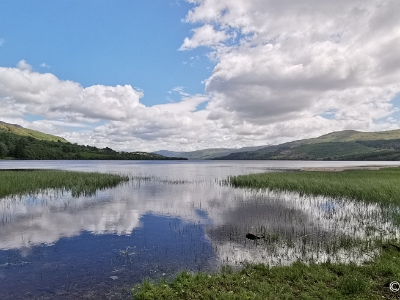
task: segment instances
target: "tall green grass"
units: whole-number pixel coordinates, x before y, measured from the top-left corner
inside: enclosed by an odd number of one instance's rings
[[[96,173],[63,171],[55,170],[0,170],[0,198],[7,196],[11,196],[36,193],[48,189],[60,189],[68,191],[71,191],[73,196],[87,195],[93,195],[97,190],[113,187],[120,183],[120,182],[129,180],[128,176],[124,176],[113,174],[108,174]]]
[[[298,172],[276,172],[246,175],[231,177],[230,182],[234,187],[265,188],[281,191],[294,191],[304,195],[324,196],[338,198],[344,198],[384,204],[389,204],[400,205],[400,168],[386,168],[378,170],[348,170],[340,172],[312,172],[308,171]]]

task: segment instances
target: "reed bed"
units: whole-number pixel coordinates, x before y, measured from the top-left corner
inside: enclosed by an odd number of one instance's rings
[[[34,194],[49,189],[59,189],[71,192],[74,197],[78,197],[82,195],[88,196],[94,194],[97,190],[114,187],[120,183],[129,180],[129,177],[115,174],[106,174],[91,172],[78,172],[54,170],[0,170],[0,198],[8,196],[14,196],[28,194]]]
[[[383,204],[396,205],[400,205],[400,168],[386,168],[378,170],[348,170],[340,172],[312,172],[308,171],[296,172],[276,172],[246,175],[230,177],[229,181],[232,186],[237,187],[258,188],[256,189],[265,188],[281,191],[294,191],[302,195],[326,196],[326,197],[350,199]]]

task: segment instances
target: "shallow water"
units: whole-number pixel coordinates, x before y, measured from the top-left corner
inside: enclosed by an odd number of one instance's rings
[[[373,258],[376,253],[375,248],[359,241],[400,237],[399,228],[391,223],[388,213],[375,205],[317,197],[301,197],[295,193],[276,193],[265,190],[255,191],[231,188],[221,182],[229,176],[234,175],[308,167],[316,167],[383,164],[375,162],[234,161],[163,162],[89,161],[16,161],[0,163],[0,168],[41,168],[120,173],[129,175],[131,180],[115,188],[96,192],[96,196],[75,198],[68,192],[50,190],[36,195],[0,199],[0,299],[130,299],[130,287],[146,278],[169,278],[181,270],[198,271],[214,271],[224,264],[240,266],[247,262],[263,262],[272,265],[286,265],[298,260],[306,262],[338,261],[359,262]],[[266,237],[257,241],[248,240],[245,236],[247,232],[253,232]]]

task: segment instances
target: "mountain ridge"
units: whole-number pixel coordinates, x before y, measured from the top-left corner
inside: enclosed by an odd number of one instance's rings
[[[304,139],[266,147],[258,150],[236,153],[232,153],[228,155],[214,158],[224,160],[254,160],[258,159],[263,160],[400,160],[400,130],[394,130],[375,132],[365,132],[350,130],[332,132],[316,138]]]
[[[368,132],[350,130],[336,131],[313,138],[297,140],[276,145],[268,145],[252,147],[245,147],[236,149],[228,148],[210,148],[193,151],[183,152],[177,152],[165,150],[161,150],[153,153],[169,156],[179,156],[191,159],[198,159],[202,160],[209,159],[230,159],[234,160],[247,159],[299,159],[322,160],[335,160],[339,159],[350,160],[360,159],[361,160],[370,160],[374,159],[381,160],[397,160],[400,155],[396,151],[397,146],[400,146],[400,129],[386,131]]]
[[[182,157],[195,160],[196,159],[204,160],[205,159],[210,159],[221,156],[225,154],[227,155],[233,153],[247,151],[257,150],[266,147],[265,145],[263,146],[246,147],[240,148],[210,148],[193,151],[183,152],[172,151],[166,150],[160,150],[152,153],[168,156]]]
[[[25,128],[17,124],[10,124],[0,120],[0,158],[7,157],[17,159],[148,159],[162,159],[239,160],[400,160],[400,129],[375,132],[366,132],[351,130],[336,131],[313,138],[297,140],[276,145],[269,145],[246,147],[236,149],[228,148],[211,148],[185,152],[162,150],[151,153],[143,152],[118,152],[107,147],[103,149],[70,143],[64,138]]]

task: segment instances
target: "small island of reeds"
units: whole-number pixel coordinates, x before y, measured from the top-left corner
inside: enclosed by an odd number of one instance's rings
[[[116,174],[107,174],[92,172],[78,172],[55,170],[0,170],[0,198],[8,196],[14,196],[28,194],[33,194],[48,189],[59,189],[71,192],[73,196],[88,195],[92,195],[98,190],[113,187],[124,181],[128,181],[129,177]]]

